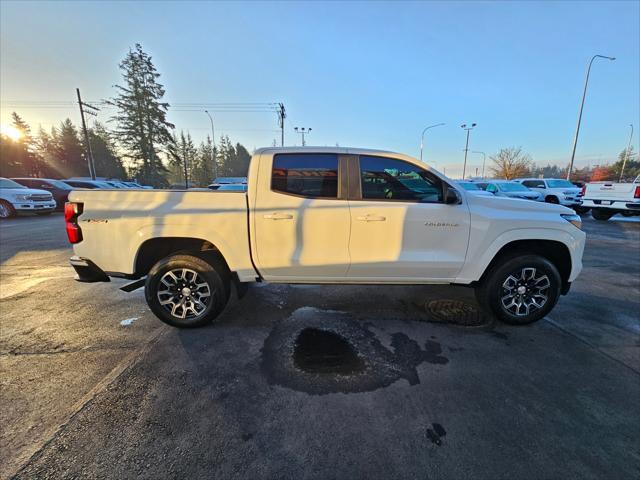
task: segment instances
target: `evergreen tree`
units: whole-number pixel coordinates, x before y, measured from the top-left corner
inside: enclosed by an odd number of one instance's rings
[[[69,118],[60,123],[59,129],[52,129],[52,145],[53,149],[52,153],[57,167],[61,176],[65,178],[77,176],[90,176],[88,165],[85,154],[85,148],[79,137],[77,129],[73,124]]]
[[[172,141],[170,130],[174,126],[165,119],[169,104],[162,101],[165,93],[163,85],[158,82],[160,75],[153,64],[150,56],[143,51],[140,44],[136,44],[120,64],[124,85],[116,86],[119,94],[109,102],[118,108],[118,113],[111,119],[117,122],[118,127],[115,134],[133,164],[133,173],[140,181],[157,187],[165,186],[167,171],[158,154],[164,148],[168,148]]]
[[[627,152],[626,148],[620,152],[617,162],[612,165],[613,174],[615,179],[619,179],[623,163],[624,163],[623,181],[631,181],[640,174],[640,162],[637,155],[634,151],[634,149],[632,144]],[[624,162],[626,157],[626,163]]]
[[[251,155],[244,146],[237,142],[235,149],[235,157],[233,175],[231,176],[239,176],[246,177],[248,173],[248,170],[251,158]]]
[[[221,137],[219,143],[216,149],[216,157],[218,168],[218,176],[232,176],[233,166],[233,162],[235,155],[235,150],[229,139],[226,135]]]
[[[197,161],[197,151],[189,133],[185,134],[182,130],[179,136],[174,134],[168,148],[169,156],[170,170],[172,183],[192,186],[192,174],[194,165]]]
[[[115,144],[111,134],[102,124],[96,122],[94,126],[89,131],[89,139],[91,144],[96,172],[97,176],[112,178],[125,179],[127,175],[121,159],[117,154]]]
[[[201,143],[198,149],[195,161],[192,170],[192,179],[195,185],[204,187],[210,184],[214,177],[214,167],[213,163],[215,154],[211,138],[207,136],[206,141]]]
[[[44,166],[42,160],[37,154],[29,125],[15,112],[12,112],[13,126],[21,135],[17,138],[13,139],[3,134],[0,139],[0,176],[41,176],[44,172]]]

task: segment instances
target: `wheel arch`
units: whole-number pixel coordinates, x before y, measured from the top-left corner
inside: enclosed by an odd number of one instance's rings
[[[495,254],[484,270],[479,282],[483,281],[489,271],[498,263],[503,261],[507,258],[527,254],[531,254],[538,255],[550,261],[559,271],[562,282],[562,291],[565,292],[568,288],[572,265],[571,252],[565,243],[557,240],[542,240],[522,239],[509,242],[502,246]]]
[[[230,271],[227,261],[221,250],[209,240],[193,237],[187,237],[172,236],[168,237],[156,237],[145,240],[139,246],[136,252],[134,263],[134,276],[139,278],[146,275],[155,264],[160,260],[178,252],[188,253],[199,253],[204,252],[214,255],[222,262],[228,271]]]

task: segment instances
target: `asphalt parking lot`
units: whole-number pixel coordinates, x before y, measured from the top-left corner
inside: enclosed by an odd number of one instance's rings
[[[165,326],[146,309],[141,290],[127,295],[112,284],[79,284],[73,280],[62,216],[17,218],[0,223],[0,261],[1,478],[472,478],[476,479],[519,478],[639,478],[640,463],[640,221],[617,219],[603,223],[584,217],[587,240],[583,273],[550,316],[536,324],[520,328],[491,323],[476,314],[471,290],[459,287],[315,286],[253,285],[244,300],[233,300],[215,325],[197,330],[178,330]],[[442,321],[453,310],[465,326]]]

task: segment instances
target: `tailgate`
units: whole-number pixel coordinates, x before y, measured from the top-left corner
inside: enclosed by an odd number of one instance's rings
[[[609,182],[607,183],[600,183],[588,184],[586,190],[584,197],[586,199],[594,199],[629,200],[633,199],[635,188],[638,184],[630,183],[617,183]]]

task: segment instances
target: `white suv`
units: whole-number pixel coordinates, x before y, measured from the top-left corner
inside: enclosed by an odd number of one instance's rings
[[[14,216],[19,212],[32,212],[41,215],[48,215],[55,209],[56,203],[51,193],[45,190],[33,189],[26,187],[6,178],[0,178],[0,218],[9,218]]]
[[[581,189],[577,187],[566,179],[538,178],[525,178],[515,180],[532,190],[538,192],[544,197],[545,202],[564,205],[571,208],[580,206],[582,202],[581,197]]]

